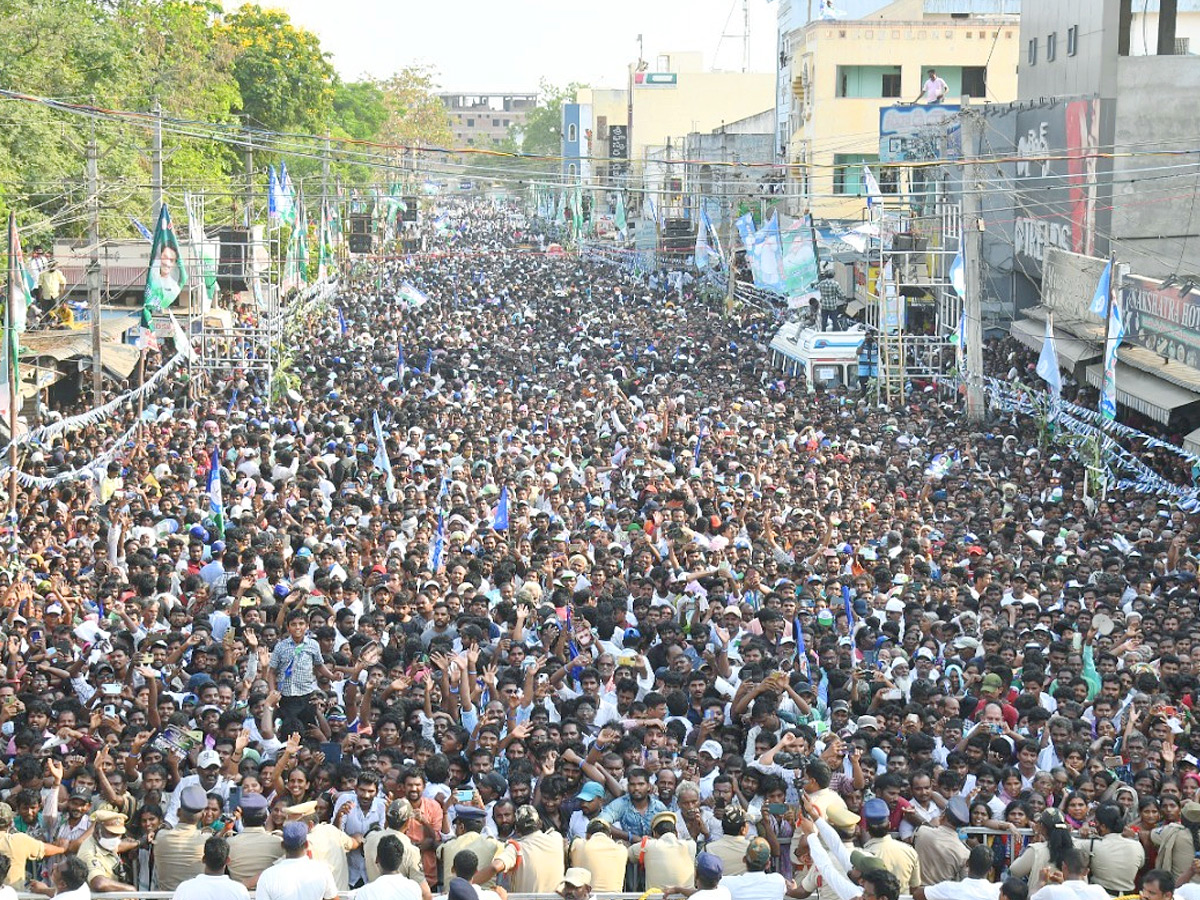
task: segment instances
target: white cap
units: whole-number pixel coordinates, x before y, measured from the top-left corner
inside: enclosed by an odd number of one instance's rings
[[[210,749],[206,749],[199,754],[197,758],[197,768],[202,769],[209,768],[214,766],[218,767],[222,764],[219,754],[214,750]]]
[[[710,755],[714,760],[720,760],[724,755],[723,749],[719,743],[713,740],[707,740],[699,747],[699,753]]]

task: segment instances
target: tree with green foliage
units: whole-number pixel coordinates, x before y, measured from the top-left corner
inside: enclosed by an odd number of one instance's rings
[[[321,134],[332,113],[336,73],[316,34],[294,26],[285,12],[246,4],[227,18],[223,27],[235,47],[233,73],[241,93],[240,114],[248,126],[275,131]]]

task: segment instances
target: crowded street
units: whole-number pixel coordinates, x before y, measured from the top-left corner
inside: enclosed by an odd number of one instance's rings
[[[353,261],[326,304],[295,323],[295,387],[273,399],[265,381],[232,372],[196,397],[187,378],[172,375],[148,401],[145,435],[100,478],[19,490],[19,541],[1,574],[6,639],[0,720],[8,744],[0,818],[8,885],[41,893],[167,891],[179,897],[282,896],[483,896],[475,889],[585,897],[591,892],[709,890],[719,882],[734,897],[944,897],[962,877],[1017,900],[1085,872],[1111,896],[1131,893],[1150,869],[1188,882],[1200,844],[1200,736],[1191,713],[1200,666],[1194,516],[1132,489],[1085,497],[1084,471],[1069,458],[1041,458],[1029,420],[994,412],[983,428],[968,427],[954,394],[915,391],[902,409],[882,409],[854,389],[813,393],[766,365],[771,316],[598,261],[528,249],[538,224],[486,204],[463,204],[433,253]],[[38,472],[105,449],[135,421],[88,425],[56,438]],[[1025,363],[1005,341],[987,346],[989,372]],[[423,303],[401,302],[402,285],[415,286]],[[311,894],[286,893],[289,878],[314,887]]]

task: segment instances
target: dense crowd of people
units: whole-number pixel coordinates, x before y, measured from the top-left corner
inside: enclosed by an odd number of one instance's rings
[[[903,409],[879,409],[855,391],[812,393],[767,365],[773,316],[747,307],[728,315],[699,291],[660,288],[618,266],[528,251],[534,227],[515,212],[463,204],[439,254],[355,264],[332,303],[298,323],[290,392],[235,372],[197,404],[180,378],[154,399],[142,442],[98,479],[20,492],[19,544],[4,566],[0,864],[7,885],[73,900],[94,891],[173,890],[178,898],[359,896],[475,900],[510,891],[585,900],[593,892],[656,890],[714,900],[958,898],[1064,900],[1141,892],[1147,900],[1200,897],[1200,730],[1192,720],[1200,658],[1195,517],[1133,490],[1089,498],[1080,466],[1039,446],[1036,423],[997,416],[977,430],[937,391],[914,392]],[[69,432],[44,450],[41,472],[103,450],[125,428],[116,421]],[[988,348],[993,370],[1024,368],[1009,346]]]

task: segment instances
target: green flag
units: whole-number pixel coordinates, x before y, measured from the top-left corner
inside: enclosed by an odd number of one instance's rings
[[[150,261],[144,294],[141,323],[144,328],[151,325],[153,315],[167,309],[178,297],[187,282],[187,275],[177,238],[173,229],[167,206],[165,202],[161,207],[151,247]]]
[[[627,216],[623,196],[623,192],[618,192],[617,196],[615,216],[614,219],[616,227],[623,235],[626,230],[627,226]]]

